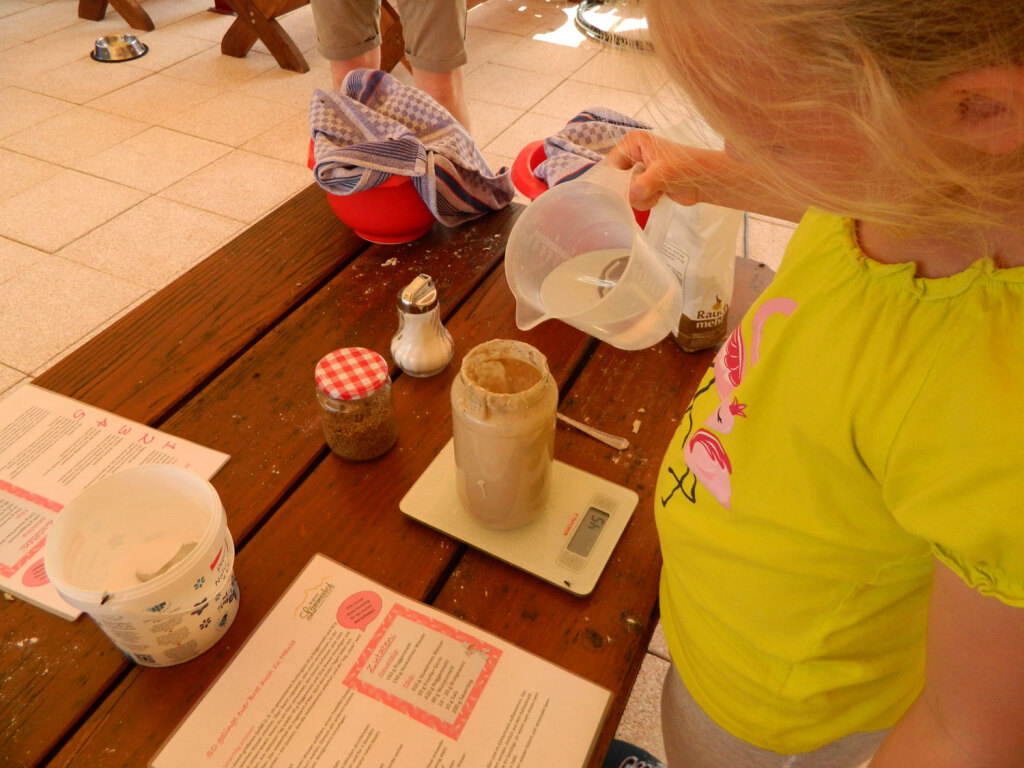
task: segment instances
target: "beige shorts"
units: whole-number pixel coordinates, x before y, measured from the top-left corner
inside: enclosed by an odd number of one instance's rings
[[[466,31],[466,0],[396,0],[394,4],[401,18],[406,56],[412,68],[430,72],[447,72],[465,64],[467,60],[465,45]],[[356,57],[381,45],[379,0],[311,0],[318,43],[318,51],[326,58],[333,61],[341,61]]]

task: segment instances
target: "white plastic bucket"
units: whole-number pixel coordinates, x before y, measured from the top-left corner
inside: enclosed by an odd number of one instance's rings
[[[148,666],[169,666],[192,659],[212,647],[230,627],[238,610],[238,592],[233,573],[234,548],[222,502],[210,483],[189,470],[168,465],[129,468],[91,484],[60,512],[48,534],[44,561],[49,579],[64,599],[89,614],[114,643],[137,663]]]
[[[649,244],[628,203],[629,173],[599,164],[577,179],[556,186],[532,201],[510,232],[505,261],[506,278],[517,302],[516,321],[519,328],[526,330],[553,317],[622,349],[632,350],[652,346],[677,327],[683,299],[678,282],[660,255]]]

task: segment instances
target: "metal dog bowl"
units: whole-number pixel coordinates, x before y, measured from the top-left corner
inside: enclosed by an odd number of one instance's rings
[[[94,60],[102,62],[119,62],[133,60],[141,57],[148,51],[148,47],[133,34],[126,33],[101,37],[96,40],[91,56]]]

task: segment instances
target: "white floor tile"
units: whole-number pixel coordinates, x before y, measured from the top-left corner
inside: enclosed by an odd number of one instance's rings
[[[0,4],[0,20],[23,12],[32,9],[36,5],[25,0],[6,0]],[[8,22],[0,29],[3,33],[0,37],[0,39],[4,38],[15,39],[19,41],[23,41],[27,40],[27,33],[22,31],[17,24]]]
[[[654,654],[667,661],[671,659],[663,627],[659,620],[652,637],[649,648],[649,652]]]
[[[528,112],[519,118],[488,145],[488,150],[500,155],[516,157],[527,144],[537,140],[542,140],[561,131],[565,126],[566,121],[558,118],[532,112]]]
[[[34,5],[17,14],[16,22],[21,36],[26,40],[30,41],[78,23],[77,10],[77,3],[65,2],[54,2],[42,5]]]
[[[75,164],[76,168],[90,174],[153,194],[157,193],[230,152],[232,147],[156,126],[136,135],[100,153]]]
[[[30,91],[16,86],[0,88],[0,138],[11,135],[74,108],[75,104]]]
[[[122,317],[154,295],[154,291],[145,291],[105,320],[92,328],[59,353],[36,367],[30,374],[31,377],[37,377],[57,363],[66,355],[76,350]]]
[[[467,29],[466,45],[467,55],[469,60],[466,65],[467,71],[476,68],[489,61],[495,61],[501,58],[503,53],[522,39],[520,35],[507,32],[488,29],[481,27],[469,25]]]
[[[0,178],[4,181],[0,186],[0,200],[4,200],[30,188],[61,171],[61,167],[51,163],[7,150],[0,149]]]
[[[0,80],[34,90],[47,82],[44,75],[64,65],[88,56],[93,49],[96,37],[125,31],[123,23],[115,14],[116,21],[93,22],[76,19],[72,25],[44,35],[29,42],[3,52],[0,56]],[[52,6],[64,6],[66,13],[75,16],[77,4],[68,2],[51,2]]]
[[[277,65],[273,57],[263,53],[252,51],[242,59],[221,54],[218,46],[213,46],[165,69],[164,74],[185,80],[224,89],[236,88],[265,71]],[[180,25],[175,25],[169,29],[177,30]]]
[[[54,163],[71,164],[92,156],[148,128],[145,123],[99,111],[88,107],[78,106],[0,140],[0,146],[11,150]]]
[[[159,197],[152,197],[106,223],[59,251],[57,256],[151,289],[159,289],[200,261],[216,247],[243,228],[238,221]],[[121,243],[122,247],[115,249],[107,247],[107,243]]]
[[[300,164],[305,169],[307,161],[308,143],[310,136],[308,110],[295,110],[293,115],[272,128],[255,137],[242,145],[240,149],[256,154],[277,159],[284,162]]]
[[[647,99],[641,94],[612,87],[594,85],[576,80],[565,80],[531,108],[533,112],[559,117],[565,122],[576,114],[586,109],[598,106],[615,110],[629,116],[635,115],[642,110]]]
[[[162,197],[184,203],[243,222],[251,223],[311,183],[309,170],[305,167],[243,151],[235,150],[160,193]]]
[[[69,102],[83,104],[151,75],[147,70],[136,67],[133,62],[98,62],[92,59],[87,52],[82,57],[48,72],[44,77],[38,79],[34,89],[39,92]]]
[[[0,364],[0,396],[11,390],[17,385],[27,380],[27,377],[21,372]]]
[[[517,120],[525,114],[524,110],[483,101],[468,100],[471,124],[471,134],[479,147],[485,147]]]
[[[182,113],[163,122],[165,127],[210,140],[237,147],[282,122],[294,114],[294,108],[281,104],[247,96],[232,91],[223,93],[215,98],[200,104],[186,113]]]
[[[213,0],[146,0],[142,5],[153,21],[157,31],[177,22],[197,14],[208,12],[213,6]]]
[[[566,42],[554,42],[544,36],[538,37],[520,37],[516,43],[490,57],[492,62],[530,71],[554,75],[561,79],[572,76],[586,66],[598,53],[597,49],[589,45],[583,45],[578,37],[560,38]],[[578,45],[567,44],[574,42]]]
[[[64,170],[33,187],[0,203],[0,235],[51,253],[94,229],[143,199],[145,194],[135,189],[70,170]]]
[[[153,19],[158,28],[150,32],[138,32],[137,36],[148,48],[148,52],[142,57],[132,62],[134,66],[154,72],[162,71],[171,66],[206,50],[216,47],[216,42],[175,32]],[[152,16],[150,5],[147,1],[145,6]]]
[[[220,93],[219,89],[178,79],[161,74],[154,74],[125,86],[92,101],[87,105],[91,108],[154,125],[162,123],[212,99]]]
[[[562,4],[553,2],[524,2],[520,0],[492,0],[472,8],[467,17],[467,25],[520,35],[528,35],[540,29],[547,29],[552,21],[558,22],[562,16]]]
[[[330,72],[327,67],[311,67],[310,71],[302,74],[275,67],[266,70],[237,88],[237,92],[246,95],[296,108],[308,109],[311,95],[315,88],[331,90],[333,86]]]
[[[752,259],[763,262],[776,271],[780,266],[784,252],[795,229],[795,224],[777,219],[768,218],[750,214],[747,218],[747,231],[746,235],[747,251],[747,256]]]
[[[579,69],[570,76],[572,80],[599,86],[611,87],[636,93],[650,98],[665,84],[666,75],[658,60],[650,55],[604,48]]]
[[[0,363],[24,373],[31,372],[120,310],[144,292],[140,286],[53,256],[49,256],[0,286],[0,311],[4,333],[0,335]],[[16,312],[6,309],[16,306]]]
[[[38,262],[47,255],[43,252],[38,250],[0,236],[0,284],[15,277]]]
[[[562,79],[556,75],[545,73],[536,73],[488,62],[468,73],[465,78],[465,88],[468,99],[504,105],[509,107],[528,110],[557,88]]]
[[[206,40],[218,44],[234,21],[234,17],[210,12],[190,14],[182,19],[159,28],[176,33],[177,34]],[[211,0],[208,7],[213,5]]]
[[[645,657],[626,708],[616,733],[616,737],[641,747],[663,761],[665,757],[664,741],[661,727],[660,706],[661,690],[665,674],[669,667],[669,663],[655,655],[648,653]]]

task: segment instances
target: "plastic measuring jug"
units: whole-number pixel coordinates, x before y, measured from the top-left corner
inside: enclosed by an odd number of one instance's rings
[[[530,203],[513,228],[506,248],[505,267],[507,281],[516,299],[516,323],[524,331],[548,319],[558,319],[618,348],[632,350],[652,346],[677,327],[682,307],[682,293],[677,279],[647,240],[628,202],[629,171],[620,171],[600,162],[579,178],[555,186]]]

